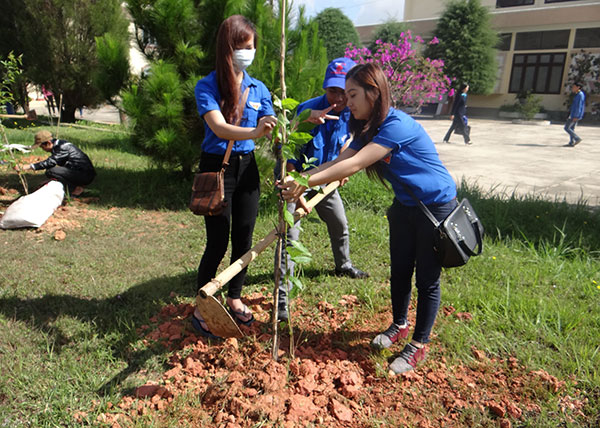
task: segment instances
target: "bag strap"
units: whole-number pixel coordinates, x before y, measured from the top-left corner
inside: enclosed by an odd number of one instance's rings
[[[238,126],[241,121],[241,119],[245,106],[248,96],[249,91],[249,87],[247,87],[244,92],[240,100],[240,104],[238,106],[238,116],[236,121],[234,125]],[[233,138],[232,140],[229,140],[225,155],[223,159],[222,165],[222,169],[224,169],[230,164],[228,163],[231,153],[234,142]]]
[[[464,240],[460,240],[459,244],[461,248],[464,252],[470,256],[477,256],[481,254],[483,249],[483,243],[479,227],[478,226],[477,221],[471,223],[476,236],[478,251],[476,252],[472,251],[466,244]]]
[[[401,182],[402,185],[411,197],[417,204],[422,211],[426,216],[433,224],[437,229],[441,223],[435,217],[427,207],[414,193],[406,183]]]
[[[473,229],[476,236],[477,244],[478,249],[477,252],[472,251],[465,243],[463,239],[459,243],[464,252],[470,256],[477,256],[481,254],[483,250],[483,242],[480,227],[480,222],[477,216],[473,216],[472,214],[467,211],[467,216],[469,217],[471,225]]]

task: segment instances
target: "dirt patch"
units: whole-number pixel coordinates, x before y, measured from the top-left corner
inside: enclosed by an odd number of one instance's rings
[[[36,229],[30,229],[26,232],[28,237],[37,239],[42,235],[50,235],[57,240],[63,240],[68,236],[68,232],[74,230],[81,228],[87,219],[96,219],[101,221],[107,223],[117,220],[121,214],[122,208],[113,207],[106,209],[97,209],[89,207],[100,198],[95,197],[74,197],[69,200],[64,202],[42,226]],[[153,212],[149,212],[138,213],[137,218],[141,224],[150,224],[156,226],[166,226],[169,224],[168,213]],[[20,196],[19,191],[15,189],[0,187],[0,205],[8,206]],[[179,224],[178,227],[183,228],[187,226]]]
[[[537,402],[551,394],[559,394],[559,409],[580,415],[585,402],[565,395],[565,383],[542,370],[529,371],[514,358],[491,358],[482,350],[472,348],[473,362],[467,365],[449,365],[444,357],[444,350],[432,344],[427,362],[416,371],[397,376],[389,376],[381,365],[381,355],[370,350],[369,343],[374,334],[387,323],[381,314],[351,328],[341,326],[358,311],[356,296],[345,296],[337,303],[345,307],[341,310],[326,302],[319,303],[316,308],[309,308],[298,299],[292,319],[303,329],[296,329],[294,337],[297,344],[294,358],[289,358],[289,334],[283,333],[279,362],[272,360],[270,346],[272,340],[269,316],[272,306],[271,298],[256,292],[245,299],[258,320],[250,327],[243,327],[245,338],[210,342],[193,332],[188,319],[195,308],[189,304],[169,305],[153,318],[151,326],[142,326],[138,331],[146,343],[159,342],[173,351],[167,370],[160,381],[140,386],[133,395],[124,397],[111,411],[99,415],[98,420],[113,426],[126,425],[151,412],[159,420],[169,412],[164,412],[178,397],[197,397],[201,404],[187,404],[186,398],[177,403],[177,412],[188,422],[226,428],[261,426],[282,426],[286,427],[321,426],[331,427],[394,426],[438,427],[445,426],[472,426],[483,420],[497,426],[509,427],[541,412]],[[445,307],[440,316],[452,317],[459,322],[469,322],[467,314],[456,314],[453,308]],[[74,419],[82,421],[79,413]]]

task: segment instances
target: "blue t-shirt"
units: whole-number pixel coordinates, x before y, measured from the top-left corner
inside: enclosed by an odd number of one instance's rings
[[[585,106],[585,96],[584,92],[580,90],[575,96],[572,104],[570,110],[570,118],[575,118],[579,119],[583,118]]]
[[[317,159],[312,165],[317,166],[334,159],[339,155],[340,151],[349,138],[348,123],[350,116],[349,108],[345,108],[339,115],[339,120],[325,120],[325,123],[313,128],[310,133],[314,138],[301,148],[298,159],[289,161],[298,171],[302,171],[302,164],[305,162],[303,154],[308,159],[313,157]],[[321,96],[311,99],[300,104],[297,109],[297,115],[306,109],[317,110],[322,110],[331,107],[325,94]],[[337,115],[331,110],[328,115]]]
[[[275,116],[270,92],[262,82],[251,77],[244,71],[241,87],[242,94],[248,86],[250,88],[241,121],[239,126],[252,128],[256,127],[259,119],[264,116]],[[207,112],[220,109],[221,96],[218,89],[218,85],[215,70],[203,79],[199,80],[195,88],[195,95],[198,112],[202,118]],[[224,154],[227,148],[228,140],[221,139],[215,135],[208,125],[204,121],[205,129],[205,136],[202,146],[202,151],[207,153],[216,154]],[[232,152],[236,154],[246,154],[251,152],[255,149],[254,141],[249,139],[234,141]]]
[[[388,156],[379,161],[385,179],[391,183],[396,198],[403,204],[409,206],[416,206],[416,203],[406,191],[402,183],[405,183],[424,204],[443,204],[449,202],[456,197],[456,186],[452,178],[440,159],[434,144],[422,126],[409,116],[403,112],[390,108],[389,112],[372,141],[375,143],[392,149]],[[351,149],[360,150],[363,145],[360,140],[355,140],[350,145]]]

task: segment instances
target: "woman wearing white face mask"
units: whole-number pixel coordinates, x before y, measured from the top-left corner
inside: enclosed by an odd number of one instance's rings
[[[225,198],[227,205],[222,215],[205,217],[207,242],[199,267],[197,283],[198,289],[215,277],[217,269],[226,252],[230,233],[232,245],[231,260],[235,261],[251,248],[253,231],[258,211],[259,191],[259,174],[254,155],[254,139],[261,137],[272,130],[276,122],[270,93],[263,83],[249,76],[245,69],[251,64],[254,57],[256,44],[256,31],[252,23],[243,16],[234,15],[224,21],[219,28],[216,48],[217,52],[216,69],[196,84],[195,95],[198,111],[205,124],[205,135],[199,167],[199,172],[220,171],[229,140],[234,140],[230,159],[225,172]],[[227,302],[233,317],[238,323],[249,324],[254,320],[253,315],[240,299],[242,287],[246,272],[246,268],[229,282]],[[192,318],[192,324],[203,336],[213,337],[197,309]],[[240,103],[247,88],[247,101],[240,107]]]

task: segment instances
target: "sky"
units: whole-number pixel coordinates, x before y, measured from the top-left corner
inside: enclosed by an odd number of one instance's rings
[[[293,4],[297,6],[301,5],[305,5],[307,16],[310,17],[314,16],[325,9],[331,7],[340,9],[356,26],[378,24],[391,19],[401,21],[403,17],[404,0],[294,0]]]

